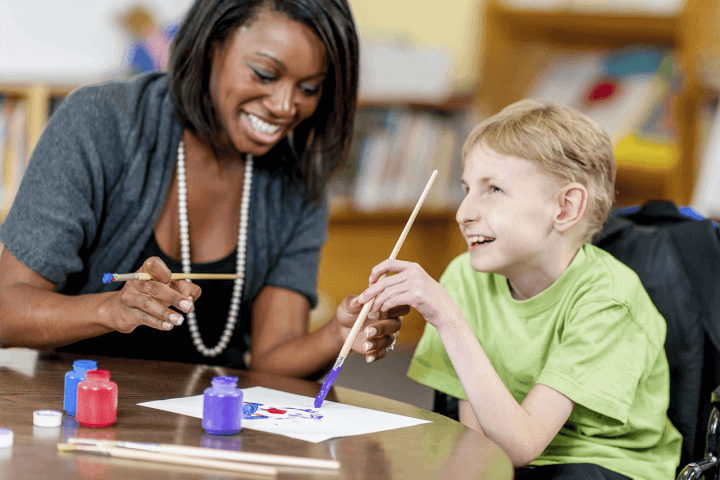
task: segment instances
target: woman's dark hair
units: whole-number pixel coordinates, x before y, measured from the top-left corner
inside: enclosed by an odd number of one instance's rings
[[[307,186],[309,198],[319,199],[332,173],[346,161],[352,136],[357,97],[359,53],[358,40],[354,20],[346,0],[196,0],[176,34],[171,47],[169,67],[169,81],[178,116],[182,125],[212,147],[222,141],[222,127],[210,97],[209,81],[214,50],[219,45],[225,45],[237,28],[248,25],[261,9],[277,12],[312,29],[325,45],[327,51],[328,73],[324,82],[321,96],[315,113],[295,128],[293,135],[294,148],[287,140],[279,142],[269,153],[285,159],[296,159],[299,171]]]

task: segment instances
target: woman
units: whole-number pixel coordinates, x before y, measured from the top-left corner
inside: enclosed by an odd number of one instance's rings
[[[351,135],[357,94],[358,44],[351,13],[345,0],[196,0],[173,41],[169,74],[151,74],[120,82],[82,88],[69,97],[54,114],[39,141],[12,208],[0,232],[5,248],[0,259],[0,340],[2,346],[59,347],[75,352],[217,364],[305,378],[326,368],[337,355],[360,310],[345,299],[330,322],[317,332],[307,333],[309,310],[314,304],[319,253],[326,236],[327,210],[324,187],[332,171],[346,158]],[[353,346],[370,361],[383,357],[400,325],[398,318],[369,320]],[[245,274],[236,281],[170,281],[170,272],[181,271]],[[103,273],[150,272],[156,280],[103,285]]]

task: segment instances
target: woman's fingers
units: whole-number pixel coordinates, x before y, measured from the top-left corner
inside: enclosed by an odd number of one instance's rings
[[[387,353],[393,350],[397,337],[397,333],[367,340],[365,346],[368,348],[365,350],[366,360],[369,363],[384,358],[387,354]]]
[[[164,284],[158,281],[151,280],[145,281],[140,280],[132,282],[134,287],[141,293],[167,306],[172,306],[185,313],[192,310],[195,297],[191,295],[184,295],[180,292],[169,285]],[[195,293],[198,297],[200,289],[195,284],[190,287],[182,287],[189,293]],[[179,285],[177,288],[181,288]]]
[[[379,312],[379,317],[377,318],[383,319],[398,318],[406,315],[410,313],[410,305],[398,305],[384,312]]]
[[[148,295],[142,293],[128,285],[129,281],[120,292],[119,301],[115,304],[114,311],[110,313],[114,329],[123,333],[131,333],[138,325],[143,325],[162,330],[168,330],[172,328],[174,323],[178,324],[182,323],[182,319],[179,315]]]

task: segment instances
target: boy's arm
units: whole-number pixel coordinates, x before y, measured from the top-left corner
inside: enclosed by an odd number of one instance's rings
[[[469,400],[460,402],[460,419],[466,426],[479,430],[504,449],[515,467],[528,465],[540,455],[563,426],[576,404],[563,394],[545,385],[536,383],[520,406],[502,382],[463,316],[458,309],[448,313],[448,317],[438,323],[438,332],[466,393]]]
[[[416,263],[394,260],[385,260],[373,268],[369,280],[370,286],[352,302],[363,304],[375,298],[371,311],[386,311],[399,305],[409,305],[417,310],[437,331],[463,386],[481,431],[500,446],[507,453],[515,467],[527,465],[538,457],[566,422],[574,407],[574,402],[560,393],[544,385],[536,384],[520,406],[499,377],[458,306],[439,283],[434,280]],[[387,272],[396,273],[380,279],[380,275]]]

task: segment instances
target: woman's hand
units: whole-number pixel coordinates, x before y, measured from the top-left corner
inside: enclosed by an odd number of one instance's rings
[[[440,284],[431,277],[416,263],[388,259],[373,267],[369,281],[371,285],[356,298],[359,303],[364,304],[376,296],[371,312],[387,312],[399,305],[408,305],[416,309],[425,319],[429,323],[437,327],[442,316],[457,309],[457,306]],[[396,272],[381,279],[380,278],[384,273]]]
[[[157,257],[151,257],[145,261],[137,273],[145,272],[151,274],[155,280],[139,280],[127,281],[116,295],[112,295],[109,302],[104,305],[101,312],[101,316],[106,319],[106,324],[114,330],[124,333],[131,333],[137,326],[144,325],[161,330],[171,330],[173,326],[183,324],[184,318],[178,311],[186,313],[192,310],[194,306],[193,302],[201,295],[200,287],[190,282],[183,280],[171,280],[171,272],[164,263]],[[175,307],[177,311],[169,307]]]
[[[366,361],[370,362],[384,357],[387,353],[386,348],[394,344],[401,325],[402,316],[408,314],[411,309],[406,305],[398,305],[389,311],[379,312],[370,312],[353,345],[353,350],[366,356]],[[337,307],[336,314],[343,338],[347,338],[356,320],[362,309],[362,304],[358,303],[355,297],[351,295],[344,298],[341,304]]]

